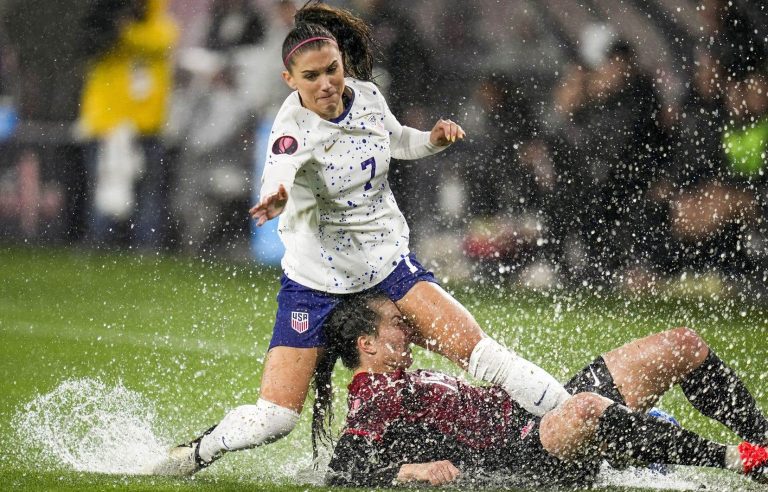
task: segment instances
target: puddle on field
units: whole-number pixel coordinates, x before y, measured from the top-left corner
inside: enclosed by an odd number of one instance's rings
[[[47,466],[53,469],[67,469],[82,472],[117,474],[143,474],[163,457],[172,442],[165,436],[152,403],[147,397],[120,384],[108,385],[97,379],[85,378],[64,381],[51,392],[36,397],[21,407],[11,422],[17,433],[18,459],[32,470]],[[229,455],[203,473],[215,481],[216,477],[232,479],[238,477],[245,482],[260,481],[322,486],[323,471],[312,468],[310,454],[304,445],[308,439],[293,443],[293,449],[274,454],[261,449]],[[593,489],[612,490],[616,488],[693,491],[765,490],[758,485],[735,474],[723,471],[676,467],[667,474],[636,468],[617,470],[604,467]],[[508,488],[512,484],[503,477],[490,477],[491,487]],[[320,461],[327,463],[328,455]]]

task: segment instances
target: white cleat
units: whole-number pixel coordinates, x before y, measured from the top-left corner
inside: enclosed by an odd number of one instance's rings
[[[170,449],[166,457],[162,460],[151,467],[149,474],[163,476],[190,476],[204,468],[198,461],[196,457],[196,443],[193,445],[184,445],[175,447]]]
[[[203,461],[198,454],[200,443],[203,438],[214,430],[216,425],[207,430],[201,435],[189,443],[183,444],[170,449],[165,457],[161,461],[150,466],[145,474],[163,476],[191,476],[212,463],[218,456],[209,462]]]

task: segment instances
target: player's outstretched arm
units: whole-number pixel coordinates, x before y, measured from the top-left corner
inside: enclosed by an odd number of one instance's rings
[[[441,119],[437,121],[430,133],[430,143],[435,146],[444,147],[452,143],[465,137],[465,131],[457,124],[449,119],[445,120],[441,118]]]
[[[386,130],[390,132],[390,137],[392,157],[405,160],[417,159],[438,153],[457,140],[465,138],[465,132],[458,124],[450,120],[440,119],[436,123],[431,131],[422,131],[401,125],[395,116],[391,113],[386,102],[382,96],[381,100],[384,116],[383,122]]]
[[[276,217],[282,213],[288,201],[288,194],[284,186],[281,184],[276,192],[262,198],[259,203],[252,207],[249,212],[252,218],[257,221],[257,226],[261,226],[268,221]]]

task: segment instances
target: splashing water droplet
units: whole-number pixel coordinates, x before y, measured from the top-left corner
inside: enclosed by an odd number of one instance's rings
[[[154,428],[156,416],[153,405],[142,395],[126,388],[120,382],[111,387],[96,379],[86,378],[65,381],[49,393],[37,396],[16,413],[12,423],[17,433],[21,460],[28,461],[37,467],[41,465],[70,468],[76,471],[123,474],[140,474],[163,457],[168,446],[167,441],[160,438]]]

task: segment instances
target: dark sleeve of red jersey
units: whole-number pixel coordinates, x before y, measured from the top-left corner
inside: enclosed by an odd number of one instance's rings
[[[326,484],[332,486],[379,487],[392,486],[402,463],[394,462],[388,454],[380,445],[380,441],[363,436],[344,433],[335,446],[333,457],[329,464],[329,470],[326,476]]]

